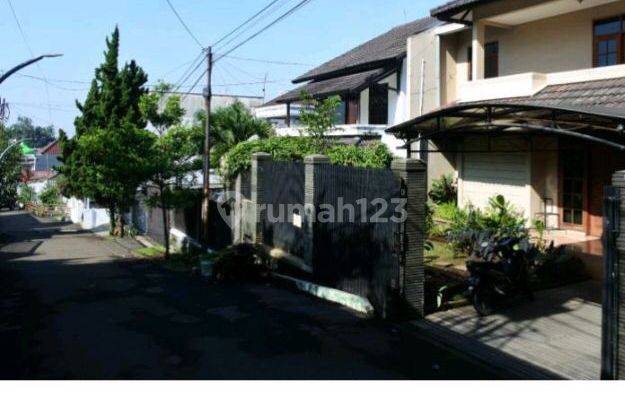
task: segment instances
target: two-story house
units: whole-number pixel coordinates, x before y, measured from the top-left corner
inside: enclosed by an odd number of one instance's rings
[[[436,35],[429,52],[431,58],[427,63],[425,90],[412,85],[411,97],[427,95],[431,107],[422,114],[412,111],[413,119],[388,130],[409,142],[427,142],[431,178],[449,172],[458,174],[459,203],[485,207],[490,196],[502,194],[530,220],[544,220],[549,228],[558,230],[562,236],[597,245],[603,231],[602,207],[604,186],[609,185],[614,172],[625,167],[625,1],[605,0],[456,0],[432,10],[432,16],[446,23],[435,29]],[[410,40],[407,55],[410,67],[418,66],[423,56],[422,45],[417,34]]]
[[[406,152],[397,149],[404,143],[384,131],[389,127],[407,120],[411,117],[409,92],[416,90],[409,85],[414,78],[409,73],[407,56],[408,52],[408,39],[418,34],[434,39],[434,30],[442,23],[430,17],[399,26],[323,64],[300,76],[294,80],[299,86],[288,92],[279,96],[256,110],[256,115],[274,121],[278,134],[283,136],[298,135],[302,129],[298,120],[303,90],[318,100],[336,95],[340,96],[342,100],[337,116],[337,126],[329,135],[339,141],[355,144],[361,141],[384,141],[392,151],[405,156]]]

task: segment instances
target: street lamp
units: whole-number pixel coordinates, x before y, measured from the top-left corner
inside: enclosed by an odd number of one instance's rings
[[[22,144],[22,141],[18,141],[16,140],[12,142],[11,143],[0,155],[0,163],[4,157],[11,148],[12,150],[12,148]]]
[[[0,76],[0,85],[7,79],[15,73],[26,67],[27,67],[45,58],[51,58],[60,57],[64,54],[45,54],[40,56],[26,61],[20,64],[9,70]]]

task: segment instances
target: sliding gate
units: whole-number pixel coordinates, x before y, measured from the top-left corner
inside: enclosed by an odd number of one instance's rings
[[[619,322],[619,296],[620,288],[619,259],[617,241],[620,235],[620,220],[621,188],[613,186],[607,186],[604,192],[604,235],[603,239],[604,251],[604,279],[603,302],[602,345],[602,368],[601,375],[602,379],[618,379],[618,358],[619,336],[618,332]]]

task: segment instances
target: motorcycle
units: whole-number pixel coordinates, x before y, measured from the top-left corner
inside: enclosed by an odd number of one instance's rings
[[[529,280],[532,262],[535,256],[536,250],[526,238],[505,238],[482,242],[467,263],[467,268],[470,274],[468,285],[467,296],[480,316],[489,316],[506,303],[523,296],[533,301],[533,294],[529,285]]]

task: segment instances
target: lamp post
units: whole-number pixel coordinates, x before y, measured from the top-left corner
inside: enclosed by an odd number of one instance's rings
[[[22,144],[22,141],[13,141],[0,155],[0,163],[4,157],[8,152],[12,148]]]
[[[16,66],[4,73],[0,77],[0,85],[7,79],[15,73],[26,67],[27,67],[40,61],[45,58],[51,58],[60,57],[64,54],[45,54],[40,56],[26,61]]]

